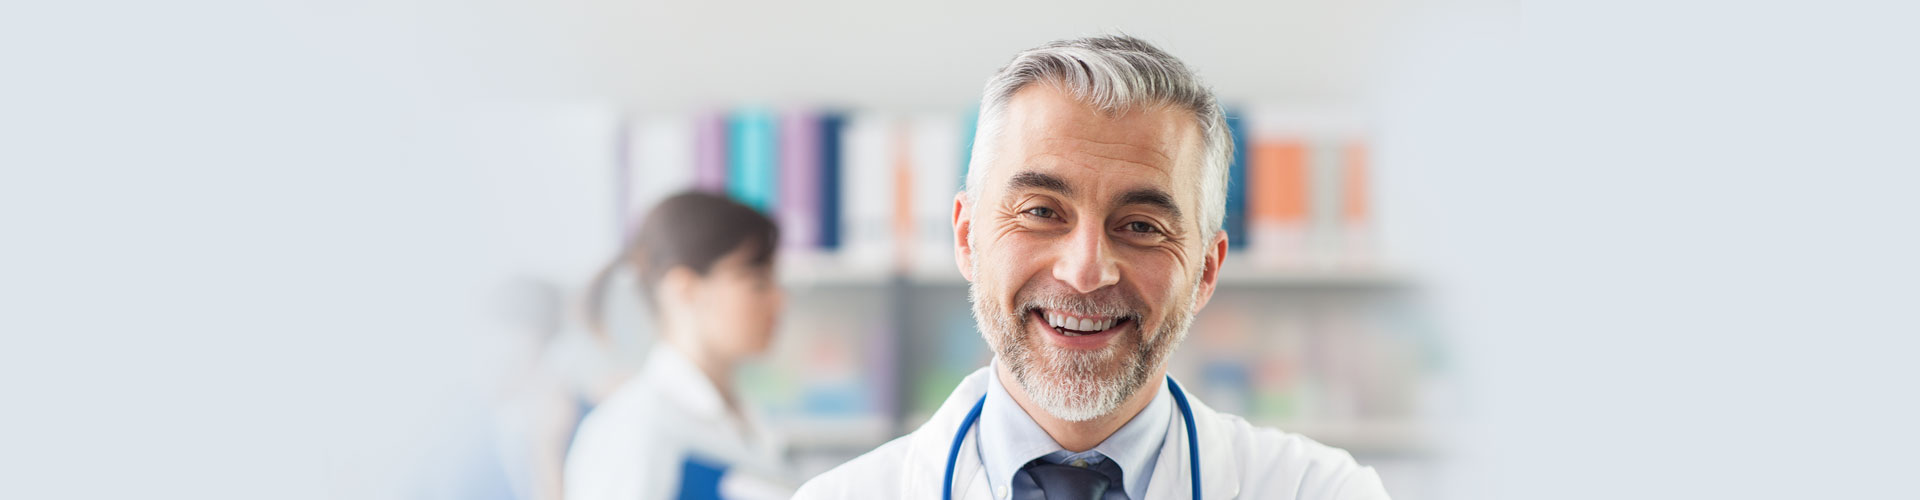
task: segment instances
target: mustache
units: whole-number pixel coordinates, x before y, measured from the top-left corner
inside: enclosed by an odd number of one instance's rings
[[[1144,308],[1145,301],[1116,287],[1107,287],[1088,294],[1083,294],[1057,287],[1051,286],[1024,290],[1017,296],[1015,301],[1023,319],[1029,317],[1034,310],[1043,309],[1070,313],[1082,316],[1096,316],[1138,320]]]

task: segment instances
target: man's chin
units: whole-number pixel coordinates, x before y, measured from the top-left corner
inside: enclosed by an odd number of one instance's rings
[[[1127,395],[1117,393],[1121,391],[1118,380],[1084,381],[1058,377],[1043,373],[1034,373],[1034,383],[1022,385],[1030,399],[1049,415],[1070,422],[1081,422],[1093,420],[1110,414],[1118,408]]]
[[[1138,388],[1128,387],[1129,360],[1123,357],[1115,345],[1097,352],[1066,350],[1043,345],[1027,352],[1027,358],[1015,371],[1016,378],[1031,400],[1052,416],[1063,420],[1076,422],[1091,420],[1111,413]]]

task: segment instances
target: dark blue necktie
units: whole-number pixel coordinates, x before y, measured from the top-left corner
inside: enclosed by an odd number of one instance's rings
[[[1109,486],[1110,480],[1107,475],[1091,469],[1066,465],[1048,463],[1040,460],[1035,460],[1023,468],[1035,482],[1047,500],[1098,500],[1103,497]]]

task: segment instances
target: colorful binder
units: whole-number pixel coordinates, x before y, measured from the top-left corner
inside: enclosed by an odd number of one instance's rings
[[[821,193],[819,120],[816,114],[806,111],[789,111],[781,117],[779,132],[779,208],[776,219],[781,223],[782,246],[790,251],[812,249],[818,245],[820,198]]]
[[[843,145],[846,116],[836,112],[824,113],[819,122],[818,146],[820,175],[819,187],[820,191],[818,221],[819,233],[819,248],[830,252],[841,248],[843,210],[842,173],[844,169],[844,154]]]
[[[1226,118],[1234,150],[1229,170],[1226,207],[1223,227],[1228,234],[1230,250],[1238,251],[1244,249],[1251,239],[1248,230],[1247,215],[1247,187],[1248,177],[1246,129],[1243,121],[1236,113],[1229,113]]]
[[[774,115],[769,111],[758,109],[746,109],[735,114],[729,120],[727,185],[727,193],[738,201],[770,214],[777,200],[775,189],[777,181],[776,157],[778,145]]]
[[[1305,252],[1305,235],[1308,213],[1308,146],[1303,140],[1287,137],[1257,138],[1249,157],[1248,183],[1249,223],[1251,235],[1250,250],[1263,264],[1278,266],[1301,265]]]
[[[696,118],[695,131],[695,163],[694,188],[714,193],[726,193],[728,186],[728,128],[727,117],[723,112],[713,111],[702,114]]]

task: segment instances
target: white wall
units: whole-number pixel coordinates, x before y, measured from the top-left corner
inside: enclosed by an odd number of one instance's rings
[[[1912,395],[1920,319],[1914,314],[1920,235],[1911,229],[1920,210],[1920,152],[1912,144],[1920,125],[1920,73],[1906,55],[1919,41],[1908,25],[1914,9],[1868,9],[1851,2],[1755,5],[1741,2],[1597,2],[1586,5],[1528,5],[1523,15],[1438,18],[1382,98],[1391,118],[1380,160],[1394,169],[1381,196],[1393,204],[1390,233],[1417,253],[1446,314],[1462,379],[1461,420],[1449,430],[1461,460],[1443,477],[1453,498],[1893,498],[1920,495],[1910,472],[1920,465],[1920,405]]]
[[[701,105],[759,101],[850,104],[902,111],[948,110],[973,103],[985,78],[1018,51],[1052,39],[1121,30],[1161,44],[1205,74],[1229,100],[1260,99],[1343,101],[1362,98],[1395,31],[1415,12],[1410,2],[1383,0],[1335,2],[1169,2],[1127,1],[902,3],[879,1],[781,2],[749,6],[726,2],[622,3],[572,1],[526,5],[495,12],[514,19],[516,49],[486,54],[506,63],[557,69],[565,82],[554,89],[606,98],[648,109],[680,110]]]

